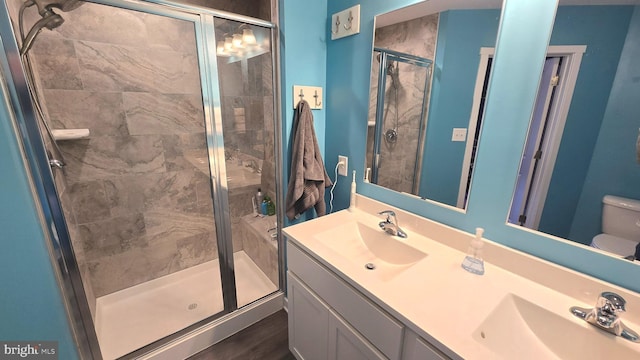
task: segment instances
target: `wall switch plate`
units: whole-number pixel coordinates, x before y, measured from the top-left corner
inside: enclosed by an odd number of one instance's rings
[[[453,128],[453,132],[451,141],[458,142],[462,142],[466,141],[467,129],[465,128]]]
[[[334,14],[331,16],[331,39],[333,40],[352,35],[358,34],[360,31],[360,5],[356,5],[354,6]]]
[[[340,155],[338,157],[338,163],[342,163],[345,165],[339,165],[338,170],[338,175],[345,176],[347,176],[348,166],[348,157]]]

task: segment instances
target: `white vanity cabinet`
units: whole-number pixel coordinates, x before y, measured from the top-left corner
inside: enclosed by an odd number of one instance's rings
[[[386,359],[383,355],[354,329],[332,310],[293,274],[289,271],[288,278],[289,308],[289,332],[290,348],[292,352],[298,359],[313,360],[340,359],[344,360],[371,359]]]
[[[311,360],[318,359],[342,359],[346,360],[359,359],[387,359],[396,360],[405,359],[438,360],[447,359],[435,350],[425,341],[409,330],[399,321],[391,316],[324,266],[308,255],[289,240],[287,250],[288,282],[289,338],[291,352],[299,359]]]

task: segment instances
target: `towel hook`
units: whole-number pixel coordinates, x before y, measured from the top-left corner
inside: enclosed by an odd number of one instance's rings
[[[340,27],[341,22],[340,21],[339,16],[336,16],[336,20],[335,25],[336,29],[335,33],[332,28],[332,34],[337,35],[339,33]]]
[[[349,12],[349,16],[347,20],[349,25],[347,28],[347,25],[343,25],[344,29],[346,30],[350,30],[352,27],[352,25],[354,18],[352,14],[352,13],[351,9]]]
[[[318,101],[319,96],[317,92],[317,91],[316,89],[314,96],[313,95],[314,99],[315,107],[319,107],[323,104],[322,103],[321,101]]]
[[[299,96],[301,101],[302,100],[304,99],[304,94],[303,89],[300,89],[300,92],[298,96]]]

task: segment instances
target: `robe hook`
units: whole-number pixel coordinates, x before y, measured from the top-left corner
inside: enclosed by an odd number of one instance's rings
[[[347,25],[343,25],[344,29],[346,30],[350,30],[352,27],[352,25],[354,18],[352,14],[352,11],[349,11],[349,16],[347,20],[349,25],[347,28]]]
[[[315,104],[316,107],[320,107],[322,105],[322,101],[318,101],[319,96],[318,95],[318,94],[316,89],[314,96],[313,95]]]
[[[332,27],[332,31],[331,29],[332,34],[336,35],[338,34],[340,30],[340,26],[341,22],[340,21],[339,16],[336,16],[336,21],[335,23],[336,31],[334,32]]]

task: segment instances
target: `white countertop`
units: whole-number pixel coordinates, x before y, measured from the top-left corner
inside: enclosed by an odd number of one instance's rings
[[[618,287],[508,248],[490,241],[485,241],[485,275],[479,277],[460,268],[466,254],[459,249],[465,249],[472,235],[396,209],[402,228],[409,234],[406,243],[429,255],[391,279],[381,279],[372,271],[366,270],[363,265],[336,255],[336,250],[325,244],[315,235],[331,229],[338,225],[356,221],[377,224],[382,218],[370,214],[389,206],[358,196],[358,204],[367,203],[367,212],[359,208],[352,212],[345,210],[283,229],[288,238],[320,262],[335,272],[344,280],[367,296],[378,305],[451,357],[469,359],[495,359],[501,357],[483,344],[480,337],[481,325],[504,298],[512,294],[548,310],[583,327],[593,327],[569,313],[570,306],[593,307],[599,292],[607,290],[619,293],[627,300],[628,308],[640,304],[640,295]],[[609,342],[611,346],[622,346],[640,352],[640,345],[618,337]],[[621,315],[625,324],[636,332],[640,331],[640,326],[627,314]],[[530,275],[532,271],[536,272],[534,276],[548,278],[549,282],[543,284],[532,280]],[[571,341],[571,334],[556,334],[561,338]],[[532,354],[523,353],[521,359],[533,358]],[[510,268],[498,267],[492,261],[492,257],[502,265]],[[570,281],[572,286],[565,286],[557,281]],[[580,296],[571,293],[577,286]],[[640,313],[639,308],[634,310],[633,315]],[[568,288],[566,293],[557,288]],[[582,302],[578,298],[591,299]]]

